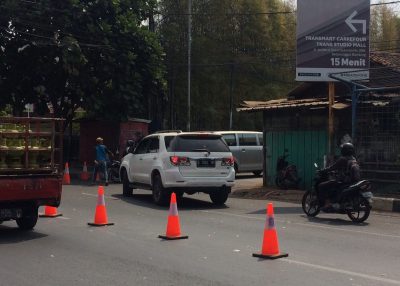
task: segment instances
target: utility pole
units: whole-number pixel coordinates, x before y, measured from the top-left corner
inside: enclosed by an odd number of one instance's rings
[[[230,117],[229,126],[229,130],[232,130],[233,126],[233,79],[234,67],[234,63],[231,63],[230,66]]]
[[[191,8],[192,3],[190,2],[193,0],[188,0],[188,71],[187,69],[188,75],[188,114],[187,127],[187,131],[191,131],[191,124],[190,126],[191,118],[191,29],[191,14],[192,6]]]

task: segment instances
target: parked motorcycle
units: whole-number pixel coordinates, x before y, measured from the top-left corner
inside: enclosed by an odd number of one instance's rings
[[[288,151],[285,148],[285,152],[282,156],[278,157],[276,168],[276,175],[275,182],[278,187],[282,189],[294,188],[298,188],[298,187],[300,180],[298,177],[297,167],[293,164],[289,165],[287,158],[289,156],[286,152]]]
[[[334,174],[321,170],[317,170],[314,180],[314,189],[306,192],[303,196],[302,201],[302,208],[305,214],[310,217],[316,217],[321,211],[329,213],[346,214],[354,222],[360,223],[365,221],[369,216],[371,208],[372,200],[373,195],[371,191],[371,183],[367,180],[363,180],[351,185],[344,186],[341,191],[337,203],[341,207],[337,208],[329,208],[327,209],[323,208],[325,202],[321,198],[319,188],[318,188],[321,183],[330,180]],[[317,164],[314,165],[318,168]]]
[[[107,172],[109,177],[109,181],[115,183],[119,183],[121,182],[119,173],[121,162],[116,160],[113,160],[109,162],[107,168]]]

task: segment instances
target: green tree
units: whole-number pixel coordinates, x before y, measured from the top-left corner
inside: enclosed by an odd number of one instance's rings
[[[217,1],[193,0],[192,19],[192,114],[191,123],[193,129],[228,129],[229,123],[230,96],[232,96],[235,109],[244,100],[265,100],[283,96],[295,84],[293,66],[294,60],[295,18],[294,13],[280,13],[284,11],[293,11],[293,7],[280,0],[225,0]],[[171,108],[170,113],[172,127],[185,129],[187,114],[187,1],[163,0],[161,6],[162,17],[159,31],[166,54]],[[261,129],[262,121],[259,115],[255,121],[253,116],[242,116],[234,112],[234,129]]]
[[[56,115],[71,120],[77,108],[82,107],[93,117],[117,120],[133,117],[148,117],[149,111],[148,98],[162,99],[165,88],[163,58],[163,51],[155,34],[151,32],[144,23],[156,5],[156,0],[121,0],[117,1],[101,0],[96,1],[84,0],[71,0],[59,1],[39,0],[34,2],[6,0],[0,3],[0,69],[1,80],[0,85],[1,98],[0,106],[11,103],[15,114],[20,114],[25,103],[35,103],[39,111],[45,113],[50,102],[53,107]]]

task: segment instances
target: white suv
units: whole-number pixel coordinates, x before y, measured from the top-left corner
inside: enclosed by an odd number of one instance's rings
[[[123,158],[120,169],[120,174],[123,184],[123,196],[132,196],[133,187],[151,189],[155,203],[162,205],[168,204],[170,194],[174,191],[179,197],[185,193],[190,194],[201,192],[209,194],[213,204],[221,205],[225,203],[234,183],[235,176],[233,156],[225,142],[220,135],[208,132],[160,132],[148,136],[142,139],[134,151]]]

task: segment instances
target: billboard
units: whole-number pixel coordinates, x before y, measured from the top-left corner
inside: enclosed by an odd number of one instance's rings
[[[333,73],[340,73],[345,72],[339,76],[352,80],[369,79],[369,33],[370,11],[370,0],[297,0],[297,46],[296,69],[296,81],[335,81],[328,76]]]

